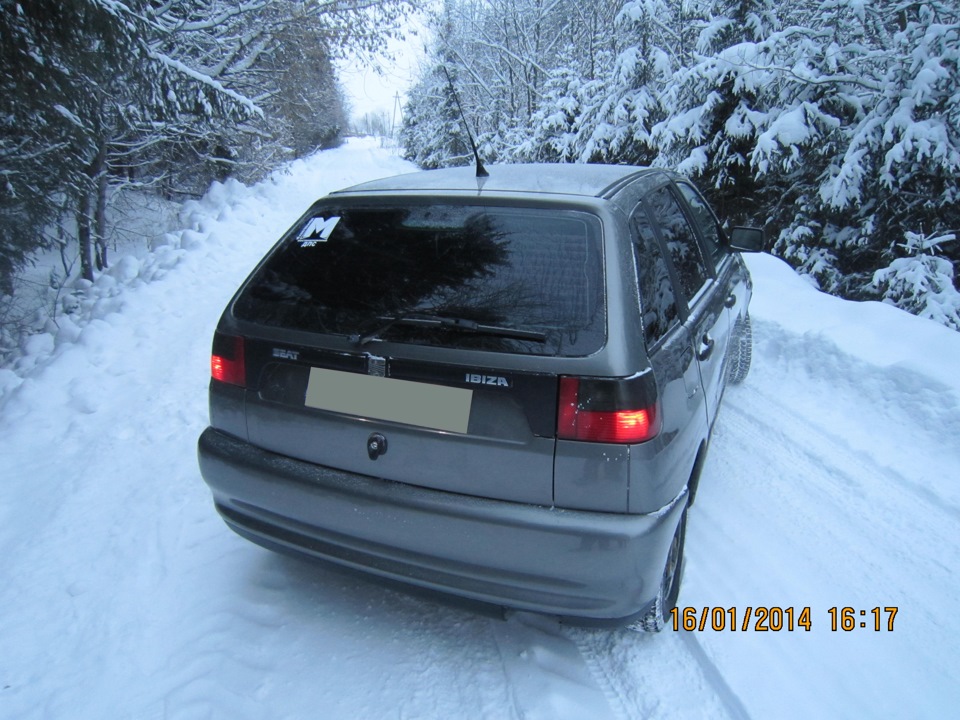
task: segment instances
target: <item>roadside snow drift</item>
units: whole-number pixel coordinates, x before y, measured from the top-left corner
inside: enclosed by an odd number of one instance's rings
[[[145,258],[121,259],[78,299],[78,310],[51,333],[36,336],[14,372],[0,370],[0,717],[21,719],[184,718],[783,718],[949,717],[960,707],[960,586],[954,573],[960,565],[960,334],[883,305],[849,303],[818,293],[779,260],[763,255],[748,258],[754,277],[754,367],[744,385],[728,389],[689,526],[682,608],[690,607],[697,629],[652,635],[562,627],[550,619],[519,614],[497,619],[328,568],[276,556],[233,535],[217,516],[196,466],[195,440],[205,426],[210,339],[220,313],[241,280],[281,233],[320,195],[356,182],[415,169],[366,140],[293,164],[257,186],[215,185],[203,201],[183,206],[184,230],[171,234]],[[758,625],[761,608],[781,608]],[[797,624],[806,607],[809,631]]]

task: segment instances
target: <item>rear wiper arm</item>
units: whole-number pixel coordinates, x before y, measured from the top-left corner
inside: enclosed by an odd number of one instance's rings
[[[439,318],[441,327],[447,329],[499,337],[527,340],[545,343],[547,339],[546,333],[538,331],[526,330],[480,323],[462,318]]]
[[[407,313],[403,314],[390,316],[383,316],[378,319],[384,322],[372,330],[362,335],[358,333],[349,336],[350,342],[361,345],[365,345],[374,339],[378,339],[385,332],[396,325],[427,326],[432,326],[436,325],[436,316],[420,314],[421,313]]]
[[[362,335],[356,334],[350,336],[350,341],[363,346],[378,337],[395,325],[403,325],[432,328],[439,328],[456,331],[535,341],[542,343],[546,342],[547,336],[542,332],[482,324],[465,318],[446,317],[416,313],[410,313],[401,315],[382,317],[384,324],[369,332]]]

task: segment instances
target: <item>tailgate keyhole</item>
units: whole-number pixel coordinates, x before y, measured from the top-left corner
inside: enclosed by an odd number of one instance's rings
[[[387,449],[387,439],[380,433],[372,433],[367,441],[367,452],[371,460],[375,460],[382,455],[386,453]]]

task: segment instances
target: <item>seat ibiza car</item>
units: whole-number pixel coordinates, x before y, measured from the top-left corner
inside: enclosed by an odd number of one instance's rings
[[[213,341],[209,428],[199,438],[199,466],[220,514],[233,530],[264,547],[319,558],[392,579],[489,603],[594,623],[617,622],[658,630],[678,597],[687,509],[693,499],[726,383],[742,381],[749,367],[751,281],[738,250],[758,250],[762,232],[738,227],[728,237],[698,191],[683,177],[660,169],[591,165],[493,166],[485,179],[464,168],[419,172],[359,185],[322,198],[282,237],[235,294],[220,321]]]

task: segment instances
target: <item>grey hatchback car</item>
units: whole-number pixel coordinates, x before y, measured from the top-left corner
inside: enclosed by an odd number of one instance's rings
[[[694,186],[677,174],[658,169],[593,165],[495,165],[484,179],[463,168],[410,173],[338,191],[318,201],[277,243],[236,293],[219,322],[213,343],[209,426],[199,438],[199,464],[221,517],[239,534],[267,548],[320,558],[374,574],[496,605],[555,615],[588,624],[629,623],[647,630],[661,630],[679,592],[687,508],[693,501],[725,385],[744,379],[750,363],[750,277],[738,251],[760,249],[762,232],[738,227],[728,236]]]

